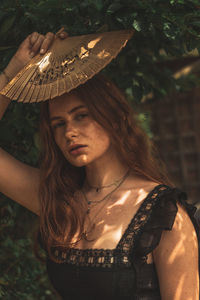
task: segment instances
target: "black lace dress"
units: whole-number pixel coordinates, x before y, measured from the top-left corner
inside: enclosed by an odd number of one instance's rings
[[[78,300],[82,299],[93,300],[161,300],[159,285],[154,263],[147,263],[147,256],[159,243],[161,236],[163,230],[171,230],[174,222],[177,211],[177,202],[183,205],[186,209],[191,219],[198,234],[198,226],[194,217],[196,208],[186,202],[186,194],[177,189],[169,187],[165,185],[158,185],[147,196],[133,218],[118,244],[114,250],[106,249],[70,249],[67,251],[63,251],[56,249],[54,254],[60,261],[60,263],[56,263],[47,258],[47,271],[50,279],[54,287],[64,300]]]

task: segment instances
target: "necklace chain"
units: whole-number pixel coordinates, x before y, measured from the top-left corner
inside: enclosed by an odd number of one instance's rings
[[[90,201],[88,200],[86,195],[82,189],[82,192],[86,201],[88,205],[88,207],[87,214],[90,215],[91,205],[92,203],[94,207],[95,206],[99,203],[103,202],[104,200],[109,199],[112,194],[119,188],[128,176],[129,174],[129,169],[124,176],[123,176],[118,184],[114,189],[101,199],[96,201]],[[82,238],[86,239],[88,242],[87,235],[90,231],[91,232],[91,230],[89,231],[84,231],[82,234]],[[104,207],[106,205],[103,205],[99,210],[93,219],[93,220],[89,221],[92,223],[96,218],[100,212]],[[95,225],[93,224],[91,228],[93,229]]]
[[[125,175],[121,178],[119,183],[118,183],[114,189],[101,199],[99,200],[94,200],[92,201],[88,200],[88,199],[83,189],[82,192],[86,201],[88,204],[88,209],[87,213],[91,212],[90,211],[91,205],[93,206],[97,205],[97,204],[102,202],[111,196],[112,194],[113,193],[118,189],[127,177],[129,173],[129,170],[128,170]]]
[[[119,182],[122,180],[123,180],[124,175],[122,178],[116,180],[112,183],[108,185],[100,186],[96,186],[90,185],[87,181],[86,184],[91,188],[96,189],[96,192],[98,192],[103,189],[106,188],[113,186],[113,185],[117,187]]]

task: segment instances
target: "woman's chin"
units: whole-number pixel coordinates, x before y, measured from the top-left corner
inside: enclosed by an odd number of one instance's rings
[[[89,162],[87,156],[85,155],[78,155],[80,156],[73,158],[75,159],[67,159],[73,166],[80,167],[86,166]]]

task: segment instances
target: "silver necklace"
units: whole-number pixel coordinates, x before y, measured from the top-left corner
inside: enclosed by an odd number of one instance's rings
[[[96,192],[98,192],[103,189],[106,188],[110,187],[114,185],[116,187],[117,187],[119,182],[122,180],[123,180],[124,176],[121,178],[116,180],[112,183],[108,185],[102,186],[94,186],[90,185],[87,181],[86,184],[87,186],[91,188],[96,189]]]
[[[95,206],[100,203],[107,199],[118,189],[128,176],[129,174],[129,169],[124,176],[123,176],[114,189],[101,199],[99,200],[94,200],[92,201],[88,200],[88,199],[83,189],[82,192],[86,201],[88,205],[87,215],[88,213],[89,215],[91,207]]]
[[[91,205],[92,203],[94,207],[96,205],[101,202],[102,202],[107,199],[109,199],[112,194],[119,188],[128,176],[130,170],[128,170],[119,183],[114,189],[100,200],[94,201],[90,201],[88,200],[86,195],[82,189],[82,193],[83,193],[85,199],[88,204],[88,208],[87,213],[89,215],[91,209]],[[94,229],[95,225],[94,222],[93,225],[89,228],[92,230],[87,231],[85,230],[81,235],[81,240],[82,238],[88,241],[94,241],[92,240],[88,240],[87,235]],[[92,223],[96,218],[104,207],[106,205],[104,204],[98,211],[97,213],[91,221],[90,219],[90,223]]]

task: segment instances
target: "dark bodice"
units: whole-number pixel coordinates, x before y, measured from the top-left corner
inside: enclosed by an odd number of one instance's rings
[[[178,210],[176,203],[178,202],[185,207],[191,219],[198,234],[197,224],[193,216],[196,208],[186,202],[186,194],[177,189],[171,188],[165,185],[158,185],[149,193],[136,213],[115,249],[70,249],[63,251],[60,249],[56,249],[54,254],[61,263],[56,263],[47,258],[47,271],[52,284],[64,300],[79,300],[81,299],[94,300],[156,300],[161,299],[160,294],[159,284],[154,263],[147,264],[147,256],[159,243],[161,236],[163,230],[171,230]]]

